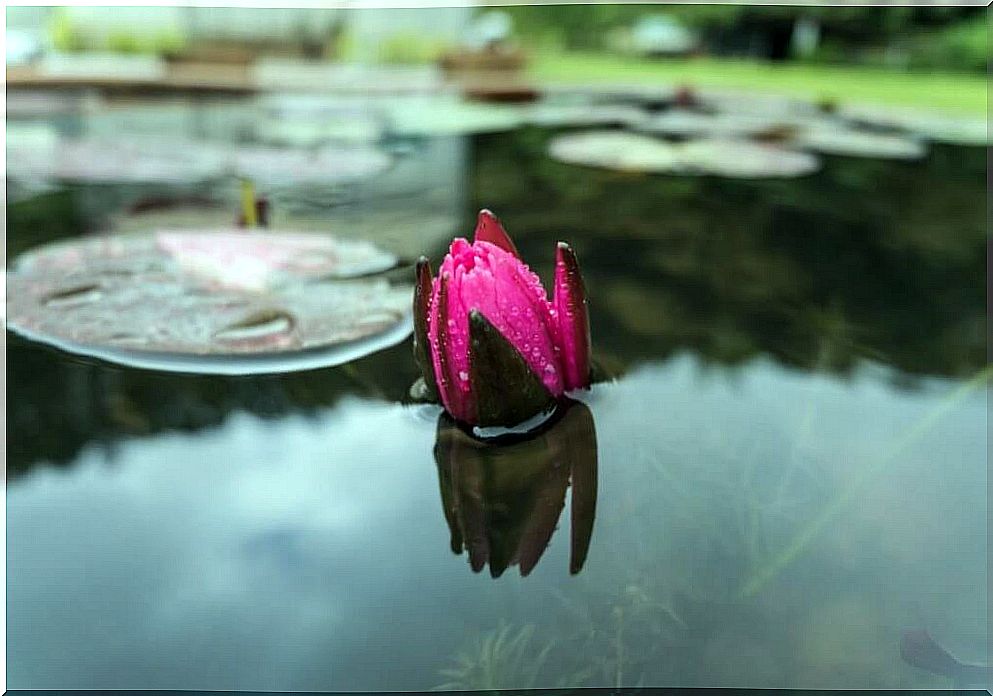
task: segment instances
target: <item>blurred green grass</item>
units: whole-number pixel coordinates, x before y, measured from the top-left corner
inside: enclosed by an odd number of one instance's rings
[[[679,59],[649,59],[590,53],[543,53],[533,55],[529,69],[530,76],[540,81],[568,83],[589,82],[690,84],[695,86],[746,89],[816,99],[886,105],[924,107],[973,115],[985,115],[987,110],[987,78],[983,73],[908,72],[872,67],[850,66],[829,66],[798,63],[776,64],[751,60],[703,58]]]

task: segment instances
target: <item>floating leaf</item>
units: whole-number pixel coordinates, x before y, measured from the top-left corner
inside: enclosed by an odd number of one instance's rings
[[[338,95],[333,96],[307,93],[278,93],[259,96],[258,100],[259,116],[254,120],[253,131],[261,141],[289,145],[310,146],[325,142],[372,143],[381,137],[384,124],[384,117],[380,110],[371,108],[366,100],[358,99],[348,99]]]
[[[295,233],[216,232],[170,231],[157,234],[94,238],[50,245],[24,255],[8,277],[8,323],[14,331],[64,349],[126,364],[157,369],[233,374],[303,369],[340,363],[403,340],[411,332],[409,289],[391,286],[384,278],[349,278],[391,267],[396,259],[366,243],[341,241],[330,237]]]
[[[593,131],[584,133],[564,135],[553,139],[549,147],[549,153],[555,159],[573,164],[593,166],[623,171],[650,172],[676,172],[679,167],[676,145],[647,136],[618,131]]]
[[[807,153],[794,151],[770,144],[730,139],[704,139],[680,144],[679,155],[682,171],[736,178],[796,177],[809,174],[819,169],[819,162],[816,157]]]
[[[639,129],[648,132],[681,137],[761,137],[788,133],[801,127],[806,119],[787,113],[770,114],[728,113],[710,113],[688,109],[669,109],[647,120],[639,125]]]
[[[389,155],[369,145],[343,145],[309,149],[258,146],[232,147],[210,142],[153,136],[134,136],[127,138],[100,138],[49,140],[38,141],[40,136],[28,133],[8,150],[8,164],[11,175],[19,177],[41,177],[69,181],[112,183],[188,183],[228,175],[246,177],[262,184],[343,183],[363,179],[385,171],[393,162]]]
[[[81,181],[99,183],[189,183],[218,176],[223,172],[225,163],[223,152],[217,147],[207,143],[184,139],[153,137],[131,137],[126,138],[56,139],[42,144],[16,143],[8,149],[8,172],[15,177],[38,177],[68,181]]]
[[[989,145],[991,141],[986,117],[972,117],[947,114],[933,111],[859,105],[844,105],[839,110],[839,115],[861,125],[879,128],[897,129],[921,136],[932,141],[956,145],[981,147]]]
[[[572,103],[539,102],[522,108],[524,119],[528,124],[547,127],[568,126],[599,126],[613,124],[632,126],[644,122],[648,117],[646,111],[634,106],[619,104]]]
[[[453,213],[445,209],[445,199],[439,196],[403,201],[403,206],[342,206],[326,211],[320,210],[312,214],[302,214],[292,208],[278,195],[272,195],[269,229],[275,231],[287,229],[322,235],[332,234],[339,240],[363,240],[403,258],[413,259],[433,248],[440,247],[464,231],[460,228],[461,220]],[[221,228],[229,226],[236,217],[235,207],[212,201],[187,201],[175,199],[160,201],[164,204],[111,216],[108,228],[117,233],[138,233],[164,229]],[[397,261],[391,256],[391,261],[385,267]]]
[[[524,121],[523,111],[517,106],[484,104],[453,100],[412,98],[395,102],[389,117],[389,131],[397,135],[430,137],[506,131],[519,127]]]
[[[805,175],[815,171],[819,165],[817,158],[810,154],[793,151],[775,145],[732,139],[706,139],[675,143],[666,142],[649,136],[615,131],[594,131],[560,136],[551,141],[549,152],[553,158],[570,163],[626,171],[684,174],[703,174],[739,178],[788,177]]]
[[[246,177],[260,184],[344,183],[363,179],[385,171],[392,163],[391,157],[378,149],[362,145],[325,146],[317,150],[259,146],[237,148],[231,155],[231,166],[237,176]]]
[[[826,154],[884,159],[919,159],[925,156],[927,148],[917,139],[901,135],[856,130],[839,126],[821,126],[800,131],[790,142],[799,147]]]

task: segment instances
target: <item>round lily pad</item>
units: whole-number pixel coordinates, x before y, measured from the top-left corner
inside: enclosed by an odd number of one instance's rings
[[[792,144],[807,149],[826,154],[884,159],[919,159],[925,156],[927,149],[920,140],[903,135],[857,130],[840,126],[821,126],[802,130],[791,140]]]
[[[225,163],[223,153],[217,148],[206,143],[181,139],[164,139],[156,137],[134,137],[130,138],[55,139],[26,148],[16,144],[8,150],[8,171],[12,176],[37,177],[68,181],[79,181],[95,183],[157,183],[180,184],[204,180],[222,174]]]
[[[236,175],[249,178],[261,185],[289,185],[305,183],[326,184],[346,183],[366,178],[385,171],[392,163],[392,158],[387,154],[371,146],[357,145],[325,146],[318,149],[304,149],[258,146],[237,148],[230,155],[230,165]]]
[[[21,138],[8,149],[8,166],[11,174],[18,177],[101,183],[158,183],[183,184],[229,175],[245,177],[258,181],[261,185],[313,183],[321,184],[350,182],[372,176],[386,170],[393,161],[389,155],[369,145],[347,144],[311,149],[258,146],[233,147],[218,143],[148,136],[144,137],[114,138],[59,139]]]
[[[410,288],[392,286],[385,278],[355,277],[392,266],[395,259],[368,244],[303,233],[265,233],[221,229],[217,231],[164,231],[152,234],[92,238],[48,245],[22,256],[7,277],[9,327],[16,332],[66,350],[133,366],[165,370],[226,374],[287,371],[338,364],[401,341],[411,332]]]
[[[678,149],[677,145],[646,136],[620,131],[592,131],[559,136],[553,139],[549,146],[549,153],[552,158],[566,163],[591,166],[622,171],[649,172],[675,172],[679,169]]]
[[[706,139],[672,143],[648,136],[616,131],[594,131],[585,133],[562,135],[552,140],[548,151],[554,159],[570,163],[624,171],[710,175],[740,178],[793,177],[809,174],[818,168],[819,162],[816,157],[807,153],[793,151],[774,145],[735,139]]]
[[[326,142],[370,143],[378,141],[381,137],[384,124],[382,109],[375,108],[365,100],[347,97],[297,93],[260,94],[257,101],[258,115],[255,119],[253,131],[258,139],[263,142],[294,146],[315,146]]]
[[[700,90],[700,100],[716,112],[728,114],[739,114],[756,117],[761,116],[774,119],[809,116],[815,114],[817,110],[813,103],[785,96],[770,94],[758,94],[740,91],[720,90]]]
[[[639,125],[639,129],[648,132],[680,137],[734,137],[763,136],[789,133],[801,126],[803,120],[796,116],[784,113],[776,114],[757,114],[730,112],[724,113],[710,113],[688,109],[669,109],[647,120]]]
[[[640,108],[628,105],[618,104],[572,103],[547,103],[539,102],[523,108],[524,118],[528,124],[547,127],[566,126],[593,126],[615,124],[630,126],[639,124],[646,120],[647,112]]]
[[[955,145],[984,147],[991,143],[987,120],[982,117],[961,116],[923,110],[917,110],[858,105],[844,105],[838,110],[841,116],[857,123],[869,126],[902,130],[925,138],[932,141]]]
[[[267,231],[293,230],[310,234],[330,234],[340,240],[364,240],[373,244],[377,249],[390,253],[381,257],[383,268],[395,265],[398,257],[413,259],[435,248],[442,248],[446,242],[461,233],[459,216],[428,196],[399,205],[353,208],[345,206],[310,214],[287,210],[285,206],[273,205],[270,210]],[[223,228],[232,224],[238,216],[238,208],[216,201],[185,201],[176,199],[171,205],[129,211],[111,217],[106,230],[119,234],[132,234],[164,229]]]
[[[437,137],[513,130],[524,122],[523,111],[516,105],[499,105],[451,100],[416,98],[394,102],[389,115],[388,131],[392,134],[402,136]]]
[[[696,173],[735,178],[782,178],[803,176],[814,172],[820,167],[819,160],[811,154],[790,150],[774,145],[743,140],[725,139],[705,139],[681,143],[679,149],[681,171],[685,173]]]

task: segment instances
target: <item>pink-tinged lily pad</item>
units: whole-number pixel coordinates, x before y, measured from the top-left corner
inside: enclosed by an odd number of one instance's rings
[[[427,249],[443,245],[461,232],[458,216],[427,199],[413,202],[418,213],[412,215],[410,206],[384,206],[355,208],[343,207],[310,215],[301,214],[277,203],[271,206],[268,231],[294,230],[301,233],[331,235],[340,240],[367,241],[391,256],[383,258],[383,264],[396,262],[394,256],[415,259]],[[107,229],[117,234],[130,234],[169,229],[222,228],[231,225],[238,213],[232,206],[210,201],[174,201],[161,206],[150,206],[146,209],[129,211],[111,217]]]
[[[883,159],[920,159],[926,155],[928,149],[919,139],[902,135],[856,130],[839,125],[822,125],[822,126],[801,130],[790,141],[793,145],[825,154]]]
[[[321,235],[265,233],[223,230],[214,232],[167,231],[154,234],[93,238],[49,245],[24,255],[7,277],[9,327],[25,336],[71,351],[133,366],[165,370],[229,374],[296,370],[338,364],[401,341],[411,332],[410,288],[393,286],[383,278],[354,277],[384,269],[392,256],[362,242],[345,242]]]
[[[705,139],[674,143],[664,141],[650,136],[614,131],[594,131],[560,136],[551,141],[549,152],[554,159],[569,163],[623,171],[697,175],[707,175],[740,178],[796,177],[811,173],[819,167],[819,160],[811,154],[790,150],[776,145],[733,139]]]

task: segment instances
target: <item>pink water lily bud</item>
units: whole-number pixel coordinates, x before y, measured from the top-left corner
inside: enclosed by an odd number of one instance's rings
[[[484,209],[479,215],[473,243],[456,237],[434,278],[425,259],[418,263],[415,299],[415,349],[428,393],[436,392],[447,412],[457,420],[470,425],[517,425],[547,408],[566,391],[590,386],[590,340],[586,296],[575,255],[567,245],[559,244],[552,302],[538,278],[519,257],[517,250],[496,216]]]

